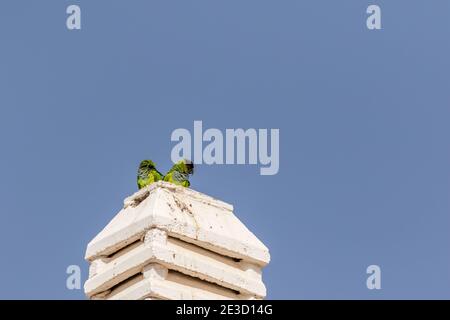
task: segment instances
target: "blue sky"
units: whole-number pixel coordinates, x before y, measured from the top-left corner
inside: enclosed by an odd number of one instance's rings
[[[121,208],[122,199],[135,191],[136,165],[144,158],[152,158],[164,172],[170,167],[171,133],[176,128],[193,129],[193,120],[202,120],[204,128],[280,128],[280,170],[276,176],[260,176],[258,166],[245,165],[199,166],[191,187],[235,205],[235,213],[270,249],[272,260],[263,273],[269,299],[338,299],[450,298],[450,127],[448,123],[450,116],[450,1],[379,1],[343,0],[150,1],[146,0],[46,1],[3,0],[0,5],[0,195],[2,202],[0,221],[0,298],[53,299],[85,299],[82,290],[66,290],[66,266],[81,265],[83,281],[87,278],[87,264],[83,259],[86,245]],[[79,4],[82,11],[82,31],[68,31],[65,25],[67,5]],[[382,30],[370,31],[366,28],[366,7],[377,3],[382,9]],[[382,290],[367,290],[366,268],[375,263],[382,269]]]

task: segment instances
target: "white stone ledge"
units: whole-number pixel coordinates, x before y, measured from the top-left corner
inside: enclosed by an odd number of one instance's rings
[[[172,184],[161,181],[139,191],[125,201],[125,207],[89,244],[85,256],[87,260],[92,261],[98,258],[109,255],[143,237],[148,230],[155,227],[166,230],[170,236],[175,237],[202,247],[220,254],[248,261],[263,267],[271,260],[267,247],[252,234],[234,215],[232,211],[233,207],[230,205],[188,188],[179,187]]]
[[[103,299],[114,300],[146,300],[150,299],[179,300],[236,300],[255,299],[254,297],[237,294],[229,290],[222,288],[213,286],[200,280],[190,278],[181,274],[169,272],[165,279],[147,279],[141,275],[119,286]]]
[[[89,297],[108,290],[127,279],[140,273],[148,263],[158,263],[171,270],[175,270],[190,276],[203,280],[252,296],[262,297],[266,296],[266,290],[261,278],[261,270],[259,266],[245,261],[237,262],[232,259],[176,239],[167,238],[166,232],[158,229],[152,229],[147,233],[144,242],[138,242],[120,251],[110,258],[102,258],[100,263],[92,262],[96,264],[95,272],[85,284],[85,292]]]

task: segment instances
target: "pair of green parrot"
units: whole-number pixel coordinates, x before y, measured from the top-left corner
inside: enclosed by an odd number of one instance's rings
[[[194,164],[188,160],[182,159],[173,165],[173,167],[164,176],[156,169],[156,165],[153,161],[149,160],[143,160],[140,164],[138,170],[137,176],[137,180],[138,188],[141,189],[153,183],[161,180],[176,184],[185,187],[190,187],[189,176],[194,173]]]

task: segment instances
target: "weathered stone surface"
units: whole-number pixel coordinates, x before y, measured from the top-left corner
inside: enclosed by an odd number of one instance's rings
[[[262,297],[266,296],[266,290],[261,278],[261,271],[259,266],[250,264],[242,261],[238,262],[232,259],[175,238],[168,238],[165,231],[155,228],[148,231],[144,241],[140,241],[126,248],[111,258],[105,263],[99,264],[96,269],[96,274],[89,278],[85,285],[86,294],[90,296],[100,293],[139,273],[149,264],[157,263],[173,270],[243,293]]]
[[[139,191],[125,200],[125,208],[89,243],[86,254],[86,260],[93,260],[97,257],[108,255],[133,242],[142,237],[147,230],[155,227],[167,230],[170,236],[176,237],[206,248],[232,257],[252,261],[262,266],[266,265],[270,259],[268,250],[236,217],[232,212],[233,206],[190,189],[181,187],[161,181]]]
[[[232,213],[233,206],[195,191],[163,182],[159,182],[141,190],[125,200],[124,207],[110,223],[89,243],[85,257],[91,263],[89,277],[85,284],[85,292],[90,299],[258,299],[266,297],[266,289],[262,281],[261,270],[271,259],[268,250]]]

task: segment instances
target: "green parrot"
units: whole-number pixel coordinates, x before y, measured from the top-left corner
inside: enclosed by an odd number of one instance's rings
[[[191,161],[183,159],[179,161],[175,164],[173,166],[164,177],[164,181],[165,181],[186,187],[190,187],[190,183],[188,179],[190,174],[191,176],[194,172],[194,165]]]
[[[163,175],[156,169],[156,166],[154,162],[150,160],[144,160],[140,163],[137,176],[137,180],[138,188],[141,189],[153,183],[163,179]]]

